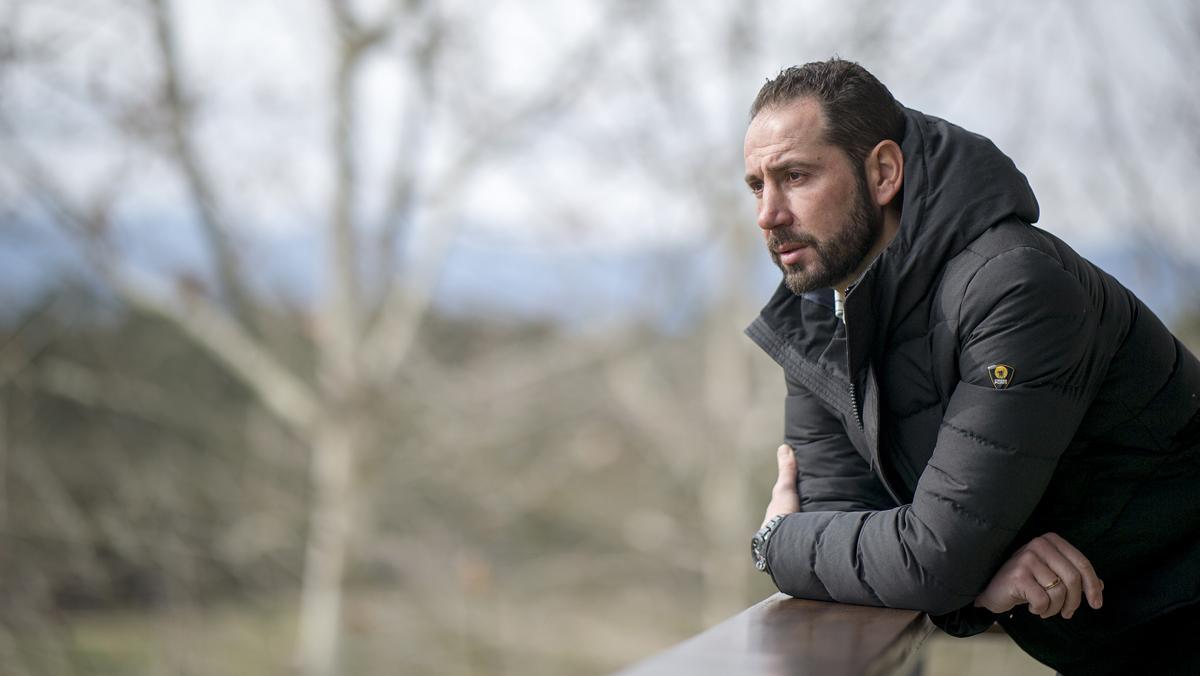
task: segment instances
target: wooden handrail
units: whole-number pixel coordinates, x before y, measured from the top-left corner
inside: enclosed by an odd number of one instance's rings
[[[667,650],[619,672],[620,676],[715,675],[727,676],[750,675],[890,676],[912,673],[921,645],[934,627],[925,614],[915,611],[889,609],[795,599],[783,594],[776,594],[733,617]]]

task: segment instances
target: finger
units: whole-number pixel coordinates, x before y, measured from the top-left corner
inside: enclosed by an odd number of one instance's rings
[[[1038,553],[1038,542],[1036,538],[1020,551],[1013,560],[1019,572],[1014,579],[1015,591],[1028,602],[1030,612],[1045,618],[1058,613],[1065,599],[1065,594],[1059,591],[1057,586],[1053,589],[1046,589],[1056,578],[1055,573],[1046,564]]]
[[[1062,609],[1067,597],[1060,583],[1052,588],[1047,589],[1058,577],[1054,571],[1035,552],[1031,551],[1026,566],[1029,576],[1026,582],[1036,587],[1029,592],[1033,598],[1037,598],[1040,602],[1035,610],[1031,600],[1031,609],[1044,619],[1059,613]]]
[[[1044,618],[1052,603],[1052,598],[1032,572],[1027,569],[1018,580],[1018,593],[1027,602],[1029,612]]]
[[[774,493],[785,495],[795,492],[796,474],[795,460],[791,447],[785,444],[780,446],[777,451],[778,477],[774,489]]]
[[[1083,574],[1075,563],[1070,560],[1059,551],[1055,545],[1048,541],[1043,541],[1043,545],[1037,549],[1038,553],[1047,566],[1051,569],[1056,577],[1062,581],[1055,589],[1063,589],[1064,602],[1060,612],[1065,619],[1070,619],[1081,603],[1083,582]]]
[[[1062,537],[1054,533],[1047,533],[1043,537],[1054,545],[1056,549],[1072,563],[1082,576],[1082,585],[1084,594],[1093,609],[1099,609],[1103,602],[1103,582],[1098,576],[1088,559],[1081,552]]]

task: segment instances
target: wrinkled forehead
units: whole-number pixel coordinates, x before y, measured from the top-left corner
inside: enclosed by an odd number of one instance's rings
[[[825,138],[825,123],[824,114],[819,102],[809,96],[788,103],[766,107],[753,118],[745,133],[744,154],[748,165],[754,162],[767,161],[789,152],[818,152],[826,149],[829,145]]]

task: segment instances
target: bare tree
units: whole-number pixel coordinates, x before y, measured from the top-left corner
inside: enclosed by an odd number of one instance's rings
[[[950,101],[975,71],[976,36],[995,24],[1023,28],[1034,15],[1051,24],[1056,15],[1031,6],[956,19],[953,7],[880,8],[866,2],[792,9],[785,3],[582,3],[568,12],[595,13],[594,27],[513,89],[494,83],[510,73],[491,62],[485,14],[511,10],[520,3],[357,2],[324,0],[276,5],[310,20],[279,29],[260,21],[264,52],[279,33],[304,34],[311,98],[256,101],[278,127],[311,104],[276,165],[248,154],[232,160],[211,125],[229,92],[204,77],[203,59],[220,57],[217,48],[198,48],[188,12],[206,4],[137,0],[80,3],[10,0],[1,8],[0,73],[7,97],[0,101],[0,189],[7,222],[49,222],[75,244],[88,270],[143,316],[159,318],[213,357],[257,402],[241,421],[250,446],[305,450],[310,494],[282,504],[309,500],[294,667],[307,675],[335,672],[341,626],[357,616],[343,584],[364,559],[396,569],[421,618],[453,638],[408,658],[414,671],[452,664],[477,672],[510,641],[522,650],[551,652],[537,636],[507,636],[494,628],[509,616],[488,609],[501,587],[576,590],[608,571],[610,586],[633,586],[664,567],[700,592],[674,602],[691,623],[713,623],[744,604],[757,583],[745,561],[745,542],[765,502],[783,392],[777,369],[738,333],[759,302],[752,281],[766,257],[755,237],[750,199],[739,192],[739,149],[748,101],[759,83],[785,65],[838,52],[873,67],[894,68],[895,86]],[[690,311],[686,336],[667,336],[653,320],[587,337],[526,328],[492,333],[480,322],[455,325],[431,310],[436,279],[469,216],[461,189],[497,167],[522,175],[541,212],[529,217],[550,236],[603,234],[617,219],[593,212],[613,197],[588,183],[597,176],[626,178],[680,216],[645,210],[632,218],[650,234],[684,222],[686,235],[660,246],[644,288],[647,308]],[[321,235],[313,301],[280,300],[263,284],[253,246],[258,229],[242,178],[272,176],[285,185],[275,199],[318,206],[287,213]],[[23,387],[92,409],[188,429],[222,424],[169,400],[163,384],[96,372],[68,359],[47,359]],[[94,539],[100,530],[132,552],[152,544],[80,509],[53,470],[0,437],[0,471],[19,478],[47,503],[46,517],[64,538]],[[204,261],[163,270],[141,264],[126,239],[136,218],[127,195],[152,191],[173,195],[172,214],[186,213]],[[549,543],[502,571],[482,534],[534,530],[547,521],[609,547],[603,555]],[[93,157],[65,158],[54,137],[106,140],[112,157],[83,181],[78,176]],[[67,102],[52,114],[19,109],[31,84]],[[380,87],[396,93],[383,135],[368,110]],[[577,195],[552,195],[539,181],[582,169],[588,178],[568,185]],[[612,502],[636,478],[664,494],[613,507]],[[614,464],[627,471],[600,494],[578,485]],[[1125,188],[1152,204],[1159,193],[1130,166]],[[314,183],[279,169],[304,162],[304,150],[317,157]],[[26,31],[26,16],[55,11],[53,30]],[[1111,117],[1123,158],[1137,146]],[[105,35],[115,49],[87,51],[87,44]],[[1098,101],[1119,94],[1101,77]],[[1007,32],[995,30],[987,45],[1008,45]],[[1172,33],[1188,54],[1186,28]],[[0,374],[21,366],[0,358]]]
[[[126,174],[85,201],[61,183],[49,157],[20,143],[19,120],[7,120],[13,168],[56,226],[73,237],[92,265],[131,308],[164,318],[223,363],[293,435],[309,443],[312,496],[294,665],[302,674],[324,676],[335,670],[347,551],[353,538],[358,458],[379,438],[367,404],[382,390],[395,386],[430,301],[432,280],[459,223],[452,189],[525,132],[529,125],[567,107],[581,85],[580,70],[597,59],[599,37],[577,47],[532,94],[479,116],[454,101],[463,93],[440,90],[437,83],[455,78],[444,61],[445,33],[468,18],[449,14],[434,2],[399,0],[367,19],[349,3],[333,0],[326,3],[332,71],[328,81],[330,110],[326,145],[333,183],[325,223],[324,287],[313,317],[312,374],[284,360],[262,321],[263,307],[247,280],[248,264],[237,243],[241,228],[228,205],[237,197],[222,192],[214,164],[196,131],[206,92],[194,86],[183,63],[177,7],[168,0],[149,0],[116,8],[139,14],[153,37],[151,55],[157,74],[156,94],[148,99],[83,100],[111,125],[109,132],[160,157],[182,181],[213,267],[212,286],[156,275],[147,276],[128,261],[113,234],[119,224],[112,208],[123,188],[149,177]],[[403,104],[386,203],[381,214],[364,214],[364,173],[363,74],[372,59],[398,60],[411,85]],[[396,250],[412,227],[418,210],[431,220],[436,240],[422,266],[402,269]],[[467,140],[454,145],[456,156],[438,158],[436,176],[428,171],[429,136],[434,133],[434,109],[445,117],[437,122]]]

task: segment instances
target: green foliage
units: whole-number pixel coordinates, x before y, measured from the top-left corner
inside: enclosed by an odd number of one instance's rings
[[[35,608],[91,608],[127,605],[160,605],[172,599],[200,599],[242,588],[291,587],[299,562],[305,480],[303,447],[285,436],[255,405],[249,393],[213,360],[160,321],[116,311],[100,318],[79,319],[76,312],[50,311],[12,328],[5,344],[6,357],[29,360],[19,374],[0,391],[5,414],[5,565],[0,570],[0,590],[9,601],[0,612],[9,619]],[[279,534],[260,542],[247,532],[265,517]],[[85,296],[66,305],[94,302]]]
[[[704,336],[668,338],[647,330],[624,336],[573,336],[548,325],[447,318],[427,317],[412,355],[393,387],[378,388],[357,413],[371,439],[356,468],[358,492],[345,617],[345,666],[363,674],[403,659],[417,673],[440,659],[447,671],[582,673],[607,671],[702,628],[709,596],[704,571],[714,547],[726,548],[704,520],[704,470],[715,457],[727,475],[735,462],[718,426],[690,403],[705,349]],[[258,673],[287,660],[307,530],[309,447],[283,430],[224,366],[164,322],[128,312],[84,297],[60,302],[3,331],[4,361],[25,364],[0,392],[5,419],[4,549],[0,557],[0,630],[7,630],[12,656],[31,673]],[[659,397],[677,398],[683,418],[662,420],[667,430],[697,427],[698,433],[677,441],[634,423],[614,392],[612,366],[639,353]],[[302,317],[263,317],[264,333],[303,370],[311,373]],[[219,627],[228,622],[275,640],[249,651]],[[194,663],[171,636],[191,631],[210,656]],[[721,602],[730,613],[767,592],[760,588]],[[729,532],[740,563],[742,536]]]

